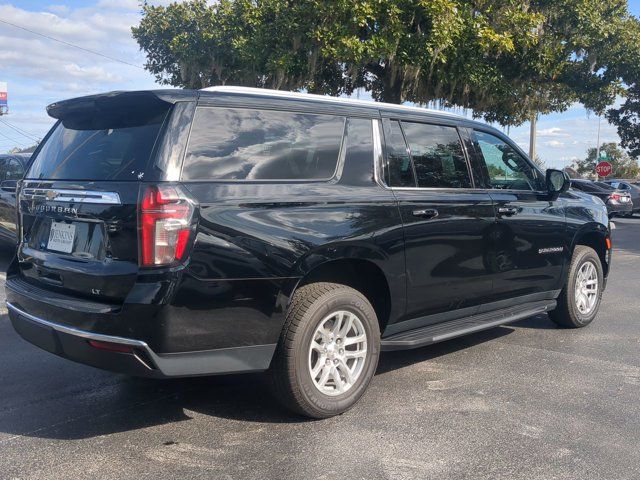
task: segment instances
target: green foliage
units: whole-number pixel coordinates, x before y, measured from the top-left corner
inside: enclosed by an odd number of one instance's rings
[[[606,114],[609,121],[618,126],[618,133],[621,139],[621,144],[624,148],[628,149],[630,154],[635,157],[640,157],[640,85],[636,84],[628,90],[625,102],[618,109],[612,109]]]
[[[334,95],[350,94],[357,88],[364,88],[380,101],[426,103],[431,101],[471,108],[476,115],[507,125],[519,125],[536,113],[562,111],[576,101],[601,114],[637,75],[640,58],[640,30],[637,19],[628,14],[626,0],[350,0],[223,0],[210,4],[203,0],[191,0],[164,6],[143,5],[143,19],[132,33],[147,56],[146,68],[163,84],[192,88],[230,84],[316,92]]]
[[[636,178],[640,175],[640,169],[638,165],[638,161],[623,150],[619,148],[615,142],[605,143],[601,146],[601,151],[607,152],[607,161],[612,164],[612,172],[609,178],[625,178],[629,179]],[[596,157],[597,153],[596,148],[588,148],[587,157],[583,160],[576,161],[573,166],[577,173],[583,176],[595,176],[595,166],[603,159]]]

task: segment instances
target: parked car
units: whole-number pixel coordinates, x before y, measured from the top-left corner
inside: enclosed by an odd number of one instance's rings
[[[631,198],[633,205],[633,210],[631,214],[638,212],[640,212],[640,185],[638,185],[636,180],[611,179],[604,182],[613,188],[629,194]]]
[[[16,232],[16,193],[17,181],[23,177],[31,154],[0,154],[0,241],[14,245],[17,241]]]
[[[177,90],[107,93],[50,104],[47,112],[58,121],[39,147],[19,191],[19,245],[6,279],[7,306],[13,326],[26,340],[57,355],[108,370],[159,378],[266,371],[277,396],[291,409],[309,417],[324,418],[344,412],[362,396],[376,370],[380,351],[419,347],[545,312],[561,327],[584,327],[596,318],[609,269],[611,248],[608,213],[602,202],[584,194],[568,192],[569,178],[558,169],[542,173],[506,135],[491,127],[458,116],[424,109],[256,89],[217,87],[201,91]]]
[[[633,204],[629,193],[614,188],[606,183],[593,181],[584,179],[571,179],[571,187],[599,198],[606,204],[609,216],[612,217],[617,215],[624,216],[628,216],[632,215],[633,209]]]

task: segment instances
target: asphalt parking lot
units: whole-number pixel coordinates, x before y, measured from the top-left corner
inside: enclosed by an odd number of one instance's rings
[[[104,478],[311,479],[437,478],[546,479],[640,479],[640,218],[616,220],[614,264],[599,317],[590,327],[580,330],[559,330],[544,315],[419,350],[385,353],[368,393],[354,409],[339,417],[322,421],[305,421],[286,412],[273,401],[259,376],[214,377],[167,381],[137,379],[101,371],[57,358],[24,342],[11,328],[4,306],[0,316],[0,478]],[[0,266],[5,267],[11,256],[9,249],[0,250]]]

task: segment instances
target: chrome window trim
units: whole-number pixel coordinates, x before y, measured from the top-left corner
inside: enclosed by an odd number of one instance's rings
[[[378,119],[372,119],[372,133],[373,149],[374,171],[374,181],[382,187],[389,190],[389,188],[381,177],[382,163],[384,160],[380,130],[381,124]]]
[[[519,194],[526,193],[536,195],[544,195],[548,193],[543,190],[528,190],[506,189],[500,189],[476,187],[473,177],[473,167],[469,159],[469,153],[464,144],[463,139],[459,131],[459,126],[455,127],[461,140],[463,150],[471,178],[474,187],[468,188],[425,187],[389,187],[380,175],[382,162],[384,161],[383,151],[379,131],[376,127],[379,123],[379,119],[372,119],[374,148],[374,174],[376,182],[383,188],[390,191],[413,191],[436,192],[453,192],[476,193],[484,193],[489,194],[493,192]],[[488,133],[500,138],[487,130]],[[531,163],[527,157],[527,161],[531,166]],[[439,125],[436,121],[434,125]],[[508,141],[507,144],[511,145]]]
[[[111,192],[88,190],[57,189],[53,188],[40,188],[26,187],[21,190],[20,195],[20,200],[41,200],[55,202],[77,203],[121,205],[120,195],[116,192]]]
[[[382,140],[380,134],[380,121],[377,119],[372,119],[374,150],[374,175],[376,183],[386,190],[392,191],[413,191],[436,192],[453,192],[476,193],[488,193],[489,189],[473,187],[469,188],[428,187],[389,187],[380,175],[382,162],[385,161],[382,146]],[[457,127],[452,127],[455,128],[460,139],[465,157],[469,174],[472,175],[470,163],[467,158],[463,142]],[[437,122],[433,124],[439,125]],[[471,179],[473,185],[473,177]]]

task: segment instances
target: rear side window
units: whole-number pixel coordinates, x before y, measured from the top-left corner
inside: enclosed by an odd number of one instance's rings
[[[345,123],[345,117],[329,115],[263,110],[210,107],[199,107],[196,111],[182,173],[182,180],[318,180],[331,178],[336,170]]]
[[[387,153],[388,185],[392,187],[414,187],[416,186],[413,168],[401,128],[399,122],[394,120],[387,123],[385,121],[385,130]]]
[[[4,164],[0,166],[0,180],[20,180],[24,174],[24,170],[21,163],[17,160],[13,158],[8,158]]]
[[[107,114],[62,120],[56,126],[35,158],[26,176],[31,179],[84,180],[137,180],[142,179],[166,114],[166,110],[150,114],[143,112],[121,112],[117,114],[126,118],[110,118]]]
[[[455,127],[407,122],[401,122],[404,131],[413,161],[418,185],[421,188],[468,188],[472,186],[469,172],[459,136]]]

